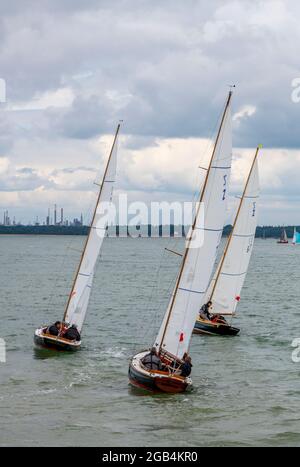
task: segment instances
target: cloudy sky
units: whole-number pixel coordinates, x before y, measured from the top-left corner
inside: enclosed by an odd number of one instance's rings
[[[48,206],[63,205],[68,218],[87,212],[94,199],[94,180],[101,175],[117,122],[123,118],[118,185],[118,193],[127,193],[130,200],[138,201],[191,200],[199,182],[199,166],[208,160],[211,145],[230,84],[236,84],[233,101],[233,129],[234,159],[231,195],[240,192],[256,145],[261,142],[264,147],[260,162],[262,190],[260,216],[260,224],[300,224],[300,104],[299,100],[300,72],[300,3],[295,0],[232,1],[172,0],[57,0],[32,1],[3,0],[0,4],[0,76],[6,83],[6,102],[0,103],[0,214],[7,208],[11,215],[24,222],[34,219],[37,214],[42,221],[47,213]]]

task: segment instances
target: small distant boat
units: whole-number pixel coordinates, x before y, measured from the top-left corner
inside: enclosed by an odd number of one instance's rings
[[[149,391],[171,393],[178,393],[190,390],[193,386],[190,376],[181,376],[181,369],[184,363],[184,357],[188,352],[193,329],[199,308],[202,304],[212,271],[223,228],[226,213],[228,180],[230,176],[232,155],[231,130],[231,114],[230,107],[231,95],[230,91],[225,107],[202,191],[200,201],[197,205],[193,223],[186,241],[186,246],[176,284],[162,323],[154,344],[154,349],[162,364],[162,370],[149,369],[143,362],[149,351],[141,351],[133,357],[129,366],[129,380],[131,385]],[[200,209],[202,202],[206,210]]]
[[[285,228],[282,228],[280,239],[276,242],[279,244],[287,244],[289,243],[288,240],[287,234]]]
[[[64,330],[75,324],[80,334],[86,314],[90,296],[96,262],[99,255],[104,238],[106,234],[107,222],[105,223],[101,220],[102,214],[97,210],[102,203],[106,210],[112,199],[113,187],[115,182],[117,161],[117,139],[120,127],[119,123],[116,132],[104,174],[102,183],[99,187],[99,191],[91,223],[79,264],[68,299],[63,318]],[[63,337],[61,333],[57,336],[49,334],[46,327],[44,326],[37,329],[34,334],[34,342],[36,346],[68,351],[73,350],[78,350],[81,345],[81,341],[70,340]]]
[[[293,245],[297,245],[300,244],[300,233],[298,232],[297,231],[295,226],[294,229],[294,233],[293,237],[292,242]]]
[[[231,232],[229,236],[222,256],[210,285],[206,294],[204,303],[211,301],[213,315],[211,319],[202,319],[200,316],[195,323],[194,334],[227,335],[236,335],[240,330],[227,322],[225,316],[234,316],[237,305],[240,299],[240,295],[247,272],[253,247],[257,222],[257,203],[259,195],[259,182],[257,157],[259,150],[258,146],[253,161],[238,208]]]

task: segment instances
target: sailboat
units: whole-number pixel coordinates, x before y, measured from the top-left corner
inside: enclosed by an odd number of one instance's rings
[[[295,226],[294,228],[294,232],[292,242],[293,246],[294,245],[300,244],[300,233],[298,232],[297,231]]]
[[[97,258],[98,258],[105,235],[108,222],[102,219],[102,211],[101,206],[109,210],[109,206],[112,200],[113,188],[116,176],[117,158],[117,142],[120,126],[120,124],[118,124],[110,153],[103,177],[102,184],[95,183],[99,186],[98,194],[89,230],[68,299],[63,317],[64,331],[74,324],[79,332],[81,332],[86,314],[89,301]],[[35,330],[34,337],[34,342],[37,346],[42,347],[52,348],[60,350],[75,350],[79,349],[81,345],[81,341],[71,340],[64,338],[61,332],[56,336],[49,334],[47,327],[43,326]]]
[[[240,295],[247,272],[253,248],[254,241],[257,222],[257,205],[259,194],[259,186],[258,165],[257,158],[260,147],[257,147],[251,167],[237,211],[231,232],[228,238],[224,251],[205,297],[205,303],[212,302],[212,312],[215,314],[209,319],[204,319],[199,316],[195,324],[194,333],[202,334],[233,335],[238,334],[239,329],[232,326],[226,321],[225,316],[234,316],[238,304],[240,299]]]
[[[290,243],[288,241],[287,234],[285,228],[282,228],[280,239],[276,242],[279,244],[286,244]]]
[[[161,369],[156,370],[144,364],[146,355],[149,355],[149,351],[141,351],[132,357],[129,367],[129,381],[131,385],[150,391],[172,393],[183,392],[192,389],[192,381],[189,375],[185,376],[181,374],[185,359],[188,353],[193,329],[199,309],[203,302],[215,260],[223,229],[227,202],[227,188],[230,176],[232,155],[231,126],[231,100],[232,92],[230,90],[226,103],[209,165],[201,193],[200,201],[197,205],[193,222],[186,243],[180,269],[172,295],[163,320],[151,352],[155,352],[162,365]],[[204,205],[204,211],[200,207]],[[201,239],[203,243],[200,247]]]

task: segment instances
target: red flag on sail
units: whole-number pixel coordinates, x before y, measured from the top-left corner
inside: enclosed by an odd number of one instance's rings
[[[236,296],[235,299],[238,301],[240,301],[240,296]]]
[[[184,335],[182,331],[180,334],[179,342],[183,342],[184,338]]]

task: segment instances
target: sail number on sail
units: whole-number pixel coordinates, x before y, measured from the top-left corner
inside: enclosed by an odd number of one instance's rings
[[[224,185],[223,194],[222,200],[224,201],[226,197],[227,183],[227,175],[224,175],[223,177],[224,181]]]

